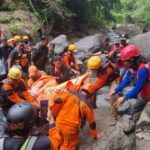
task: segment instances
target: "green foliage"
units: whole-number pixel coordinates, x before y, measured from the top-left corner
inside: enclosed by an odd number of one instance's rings
[[[115,19],[115,23],[120,23],[124,21],[124,14],[121,12],[119,12],[113,11],[112,14]]]
[[[15,9],[15,4],[14,3],[10,3],[9,5],[9,9],[10,11],[14,11]]]
[[[143,26],[149,27],[150,25],[150,8],[149,10],[150,6],[150,1],[148,0],[121,0],[122,11],[121,9],[123,16],[124,14],[124,21],[128,23],[137,23]]]
[[[139,0],[135,2],[136,9],[134,11],[133,15],[137,22],[142,24],[147,27],[150,26],[150,1],[148,0]]]
[[[66,29],[69,23],[69,26],[74,26],[77,30],[81,30],[86,27],[91,26],[96,26],[94,27],[104,24],[108,24],[108,22],[114,21],[114,17],[111,12],[112,10],[117,9],[120,7],[120,0],[17,0],[20,1],[27,8],[36,15],[42,18],[47,24],[51,22],[57,27],[58,25],[60,28],[66,26]],[[61,22],[61,26],[62,27],[59,26]]]
[[[0,23],[5,23],[3,24],[8,23],[9,23],[10,18],[6,16],[0,16]]]
[[[37,29],[36,25],[33,24],[31,28],[31,30],[34,34],[37,30]]]
[[[10,26],[9,26],[11,31],[14,35],[17,34],[21,33],[20,32],[20,30],[21,28],[19,23],[12,23],[14,24],[10,24]]]

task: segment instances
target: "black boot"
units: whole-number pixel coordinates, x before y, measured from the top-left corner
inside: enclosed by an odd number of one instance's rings
[[[129,134],[135,131],[136,125],[136,123],[132,120],[129,121],[129,126],[123,130],[124,133],[128,135]]]

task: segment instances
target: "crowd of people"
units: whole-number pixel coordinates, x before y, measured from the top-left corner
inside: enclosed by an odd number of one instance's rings
[[[4,74],[2,75],[0,80],[1,84],[1,106],[7,121],[7,126],[6,130],[7,136],[0,139],[0,150],[31,150],[29,149],[38,150],[77,150],[79,143],[79,136],[80,128],[84,127],[86,120],[89,124],[90,136],[95,139],[106,135],[101,131],[97,131],[96,126],[96,122],[93,110],[96,108],[96,91],[109,84],[110,88],[109,96],[111,105],[110,116],[111,114],[110,126],[116,126],[118,119],[118,108],[125,102],[133,98],[136,98],[136,102],[133,106],[130,112],[131,117],[129,127],[123,130],[124,134],[129,134],[135,130],[137,122],[144,107],[150,100],[150,64],[141,54],[140,50],[134,45],[127,43],[128,38],[128,34],[121,34],[119,38],[111,41],[109,37],[105,37],[104,40],[103,45],[98,52],[90,54],[90,55],[87,61],[87,70],[90,74],[88,81],[81,86],[78,90],[72,89],[68,89],[60,92],[58,91],[52,107],[55,108],[55,116],[50,106],[46,106],[46,101],[39,103],[36,95],[29,90],[38,82],[41,88],[52,76],[58,85],[81,75],[82,68],[80,68],[75,57],[75,53],[78,49],[76,45],[70,44],[66,47],[63,54],[59,55],[55,53],[55,43],[49,43],[48,38],[44,35],[42,35],[39,42],[34,46],[27,35],[23,36],[17,35],[12,38],[0,37],[0,58],[4,68]],[[45,134],[40,133],[32,134],[34,129],[38,126],[39,122],[41,123],[41,128],[46,124],[48,124],[48,128]],[[124,93],[123,89],[132,84],[134,85],[131,90]],[[39,121],[42,117],[42,105],[45,112],[44,116],[45,121]],[[105,54],[105,59],[100,57],[101,53]]]

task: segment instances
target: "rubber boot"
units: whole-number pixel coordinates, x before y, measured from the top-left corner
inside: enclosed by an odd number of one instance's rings
[[[123,130],[124,133],[128,135],[129,134],[135,131],[136,127],[136,122],[138,121],[141,114],[141,112],[136,112],[138,113],[134,113],[132,117],[129,121],[129,126]]]
[[[129,134],[135,131],[136,125],[136,124],[133,120],[129,120],[129,126],[123,130],[124,133],[128,135]]]

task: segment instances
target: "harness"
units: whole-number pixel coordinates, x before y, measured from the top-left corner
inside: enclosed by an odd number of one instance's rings
[[[81,100],[88,105],[88,106],[91,110],[93,108],[91,104],[89,103],[88,102],[84,95],[78,92],[72,91],[69,92],[73,94],[76,96],[80,99],[79,102],[78,106],[79,104],[79,113],[81,120],[81,124],[80,128],[83,128],[86,122],[86,117],[83,116],[81,112],[80,100]]]
[[[68,52],[67,52],[63,54],[63,58],[64,56],[68,56],[69,58],[69,62],[71,63],[72,61],[73,63],[75,59],[73,55]]]
[[[37,139],[37,137],[35,136],[29,136],[25,141],[23,145],[21,146],[20,150],[32,150],[35,143]],[[4,144],[6,137],[2,138],[0,138],[0,150],[4,150]]]

